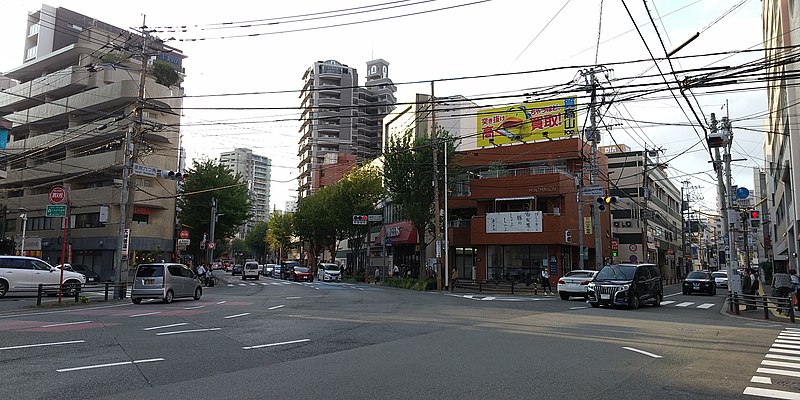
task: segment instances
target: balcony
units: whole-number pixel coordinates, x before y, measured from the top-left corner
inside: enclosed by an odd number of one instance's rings
[[[47,162],[39,165],[26,167],[22,169],[9,171],[6,184],[21,183],[31,183],[37,181],[50,181],[57,180],[57,178],[85,174],[90,171],[98,171],[115,168],[121,168],[123,160],[123,156],[121,151],[112,151],[105,153],[97,154],[81,157],[70,158],[63,162],[59,161]]]
[[[30,81],[19,84],[0,93],[0,112],[10,112],[31,107],[43,103],[39,100],[45,96],[49,98],[60,98],[81,92],[94,83],[94,79],[89,79],[89,71],[84,67],[73,66]]]

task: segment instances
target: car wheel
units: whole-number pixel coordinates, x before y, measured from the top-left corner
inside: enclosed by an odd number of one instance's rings
[[[162,299],[163,303],[168,304],[172,302],[174,298],[174,294],[172,290],[168,290],[165,297]]]
[[[7,282],[2,280],[0,280],[0,297],[3,297],[8,291],[9,286]]]
[[[62,294],[68,297],[73,297],[77,295],[80,291],[80,283],[75,281],[68,281],[63,284],[62,289]]]
[[[685,288],[682,292],[683,295],[689,295],[690,293],[690,291],[686,290]]]
[[[255,280],[260,280],[260,276],[257,275],[255,278]]]
[[[710,295],[713,296],[717,295],[716,294],[716,288],[712,288],[711,292],[710,290]]]
[[[640,302],[639,295],[635,293],[633,293],[630,300],[629,304],[631,309],[638,309],[640,305]]]
[[[592,308],[597,308],[601,305],[597,302],[589,302],[589,303]]]
[[[653,305],[655,307],[660,307],[663,300],[663,294],[659,292],[660,293],[657,293],[655,297],[655,301]]]
[[[194,300],[200,300],[200,299],[202,295],[202,289],[199,287],[197,287],[195,291],[194,296],[193,295]]]
[[[560,293],[559,295],[562,300],[569,300],[569,295],[565,293]]]
[[[131,300],[133,304],[140,304],[142,300],[141,298],[132,298]]]

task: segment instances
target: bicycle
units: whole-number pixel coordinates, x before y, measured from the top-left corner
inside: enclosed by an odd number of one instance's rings
[[[215,276],[211,275],[213,276],[210,276],[205,278],[205,282],[201,282],[204,286],[208,287],[212,287],[217,285],[219,283],[219,279]]]

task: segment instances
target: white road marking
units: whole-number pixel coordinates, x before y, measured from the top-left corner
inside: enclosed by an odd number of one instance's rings
[[[769,352],[778,353],[791,354],[796,355],[800,355],[800,351],[795,350],[791,350],[773,347],[769,349]]]
[[[704,304],[697,306],[697,308],[702,309],[707,309],[712,307],[716,305],[712,303],[704,303]]]
[[[253,286],[257,286],[257,284],[256,283],[252,283],[252,282],[248,285]]]
[[[787,337],[780,335],[775,341],[775,343],[796,344],[800,344],[800,338],[791,337]]]
[[[268,310],[273,310],[281,308],[285,306],[286,305],[279,305],[275,306],[268,308]]]
[[[185,306],[184,310],[189,310],[203,308],[206,306],[204,305],[198,305],[200,306],[186,307]]]
[[[290,344],[301,343],[310,341],[310,339],[299,339],[301,340],[288,341],[261,345],[251,346],[246,346],[241,348],[247,350],[251,349],[254,349],[284,345]]]
[[[623,349],[624,349],[635,352],[645,355],[655,358],[662,358],[662,356],[658,355],[652,353],[637,349],[629,347],[623,347]]]
[[[115,366],[136,364],[154,362],[160,361],[164,361],[164,358],[157,358],[153,359],[149,359],[129,361],[113,363],[86,366],[70,368],[61,369],[55,370],[58,372],[65,372],[81,370],[109,367]]]
[[[232,284],[227,284],[228,287],[233,287],[236,285]]]
[[[147,331],[153,330],[169,328],[186,325],[188,325],[188,323],[174,323],[176,324],[171,324],[167,325],[159,326],[145,328],[142,330]]]
[[[572,310],[585,309],[590,308],[585,306],[584,306],[581,306],[577,307],[571,307],[568,309]]]
[[[25,345],[21,345],[5,347],[0,347],[0,350],[7,350],[38,347],[52,346],[70,344],[85,343],[85,340],[76,340],[74,341],[55,342],[47,343],[35,344]]]
[[[772,347],[782,348],[787,349],[800,350],[800,345],[794,345],[778,343],[773,343]]]
[[[793,400],[800,400],[800,394],[792,392],[769,389],[758,388],[750,387],[746,387],[743,394],[756,396],[767,397],[776,399]]]
[[[480,300],[487,300],[492,301],[490,300],[495,300],[495,297],[494,297],[488,296],[490,297],[485,297]]]
[[[474,297],[474,295],[463,295],[463,297],[469,299],[473,299]]]
[[[669,295],[665,295],[662,297],[666,298],[676,296],[682,294],[682,293],[678,292],[680,293],[674,293]]]
[[[156,335],[160,336],[165,335],[181,334],[186,333],[202,332],[209,331],[214,331],[222,329],[220,328],[207,328],[203,329],[197,329],[191,330],[177,331],[167,332],[157,333]]]
[[[281,283],[275,282],[270,283],[273,285],[281,285]]]
[[[798,333],[791,331],[781,331],[779,335],[791,336],[794,337],[800,337],[800,333]]]
[[[778,359],[794,361],[800,361],[800,357],[791,356],[776,354],[766,354],[766,358]]]
[[[215,304],[220,305],[225,303],[228,301],[220,301]]]
[[[780,367],[791,368],[800,369],[800,363],[795,363],[776,361],[766,360],[762,360],[761,364],[764,365]]]
[[[242,313],[240,314],[232,315],[223,317],[223,319],[228,319],[235,318],[248,315],[252,314],[250,313]]]
[[[155,311],[157,312],[153,312],[138,314],[130,315],[129,318],[139,317],[144,316],[146,316],[158,314],[162,313],[159,311]]]
[[[290,297],[286,297],[287,300],[300,299],[303,297],[296,296],[292,296]]]
[[[267,286],[269,284],[265,282],[263,282],[259,283],[263,286]]]
[[[796,377],[800,377],[800,371],[789,371],[777,369],[769,368],[758,368],[756,372],[759,373],[779,375]],[[800,396],[800,394],[797,395]]]
[[[40,326],[43,328],[54,327],[62,326],[75,325],[89,323],[94,322],[92,321],[80,321],[78,322],[60,323]]]
[[[694,302],[683,302],[675,305],[677,306],[675,307],[688,307],[690,305],[694,304]]]
[[[248,286],[244,283],[239,283],[239,286]]]
[[[675,303],[675,301],[671,301],[671,300],[669,301],[663,301],[659,304],[663,306],[665,305],[668,305],[674,303]]]
[[[800,333],[800,328],[788,327],[787,327],[783,330],[786,331],[794,331]]]
[[[769,377],[753,376],[750,381],[752,383],[772,384],[771,378]]]

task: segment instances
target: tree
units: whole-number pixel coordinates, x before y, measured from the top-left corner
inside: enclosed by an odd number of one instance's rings
[[[285,257],[289,248],[291,247],[294,234],[294,213],[285,213],[278,211],[273,211],[270,216],[267,225],[266,239],[270,246],[279,252],[279,263]]]
[[[335,185],[322,188],[312,195],[302,198],[298,203],[294,218],[294,224],[295,232],[302,242],[307,243],[310,256],[309,265],[314,267],[319,263],[318,256],[321,250],[335,243],[336,233],[336,213],[332,212],[338,205],[334,203],[336,190]]]
[[[409,221],[417,231],[417,244],[420,244],[419,263],[419,275],[423,274],[425,262],[423,249],[425,234],[434,230],[434,193],[432,189],[433,171],[432,139],[426,134],[416,138],[410,130],[404,135],[398,138],[391,138],[389,146],[385,155],[383,175],[385,186],[393,202],[400,205],[403,218]],[[448,159],[452,159],[455,149],[455,143],[446,130],[439,128],[438,133],[438,160],[440,199],[444,197],[444,155],[446,150]],[[448,168],[448,183],[452,185],[456,174],[454,168]]]
[[[374,167],[367,165],[354,169],[335,185],[335,205],[330,211],[335,217],[336,239],[340,240],[349,239],[354,254],[360,254],[362,244],[368,244],[361,238],[368,238],[367,226],[353,224],[352,219],[353,215],[362,214],[369,214],[375,211],[378,204],[385,195],[382,185],[380,171]],[[331,249],[332,255],[336,249]],[[355,263],[358,257],[353,257]]]
[[[193,160],[193,166],[187,170],[189,177],[180,188],[177,203],[179,211],[179,220],[184,227],[188,228],[192,245],[190,251],[198,261],[205,251],[200,249],[199,245],[203,238],[204,234],[209,233],[210,228],[211,210],[212,199],[216,199],[218,216],[215,226],[215,243],[218,249],[224,249],[224,238],[233,236],[238,226],[244,223],[250,216],[250,201],[246,183],[239,174],[235,175],[226,167],[212,160]]]
[[[244,240],[251,253],[258,259],[266,256],[269,249],[266,239],[267,227],[267,222],[257,222],[247,234]]]

